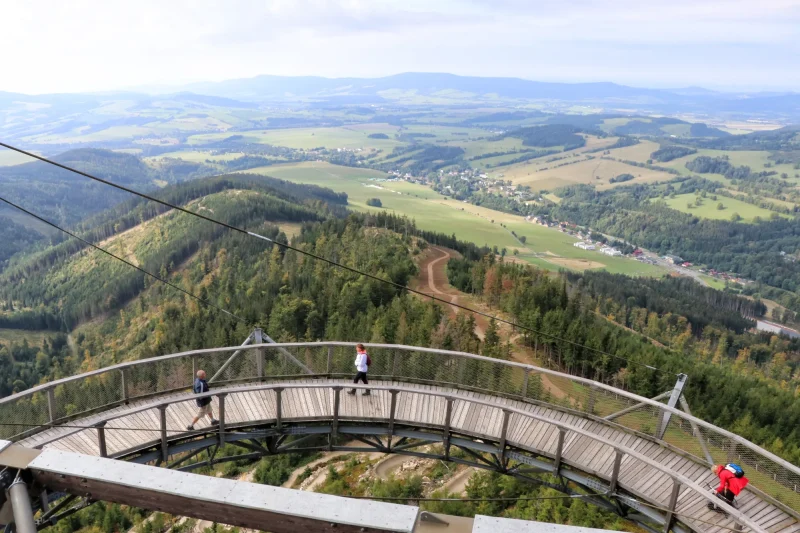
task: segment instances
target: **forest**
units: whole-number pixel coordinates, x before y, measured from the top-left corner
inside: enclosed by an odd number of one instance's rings
[[[676,296],[676,281],[651,281],[628,278],[621,284],[615,283],[622,278],[600,273],[587,275],[572,274],[555,277],[532,267],[498,261],[491,255],[478,261],[450,259],[447,276],[453,286],[481,297],[491,308],[501,310],[529,329],[521,332],[526,342],[554,366],[568,372],[626,387],[639,394],[651,397],[656,394],[659,380],[680,373],[689,374],[691,382],[687,394],[695,415],[750,439],[795,463],[800,462],[800,404],[795,400],[800,384],[800,361],[797,342],[763,334],[739,333],[747,321],[734,317],[734,310],[761,312],[761,306],[740,298],[698,287]],[[583,345],[658,368],[657,372],[594,352]],[[681,314],[690,306],[697,307],[688,317]]]
[[[680,146],[670,145],[672,146],[665,146],[651,153],[650,158],[660,162],[666,162],[689,155],[696,153],[698,150]]]
[[[522,145],[540,147],[544,148],[562,146],[564,151],[582,147],[586,144],[585,138],[577,134],[583,131],[583,130],[575,126],[563,124],[554,124],[550,125],[519,128],[508,132],[503,135],[505,137],[514,137],[522,139]],[[602,133],[592,131],[593,134]]]

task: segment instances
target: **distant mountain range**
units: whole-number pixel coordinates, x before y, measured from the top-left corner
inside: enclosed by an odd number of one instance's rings
[[[197,83],[176,87],[108,93],[29,95],[0,92],[0,116],[4,108],[20,112],[20,104],[48,104],[47,109],[40,106],[23,110],[37,115],[51,115],[64,112],[77,113],[95,108],[105,102],[123,100],[134,103],[140,109],[160,107],[166,110],[182,107],[214,107],[254,109],[266,104],[296,104],[318,106],[363,105],[464,105],[485,104],[508,107],[535,102],[544,103],[557,111],[573,105],[584,105],[601,108],[607,111],[634,111],[642,113],[693,113],[742,118],[759,118],[776,119],[788,122],[800,122],[800,93],[726,93],[695,87],[668,89],[637,88],[608,82],[590,83],[552,83],[513,78],[460,76],[442,73],[405,73],[379,78],[330,78],[310,76],[292,77],[266,75],[243,79]]]
[[[630,105],[665,112],[685,111],[722,113],[765,114],[800,118],[800,93],[726,93],[695,87],[672,89],[653,89],[632,87],[608,82],[590,83],[563,83],[541,82],[515,78],[461,76],[442,73],[404,73],[380,78],[356,78],[290,77],[266,75],[243,79],[197,83],[184,86],[180,90],[247,101],[310,99],[341,103],[345,100],[355,103],[372,103],[396,100],[402,91],[407,95],[436,96],[464,101],[494,99],[596,104],[608,107]]]

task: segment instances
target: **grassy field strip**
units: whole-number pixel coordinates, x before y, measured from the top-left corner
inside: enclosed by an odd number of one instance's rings
[[[688,193],[669,198],[663,199],[670,208],[702,218],[721,220],[730,220],[734,213],[738,213],[743,222],[752,222],[755,217],[760,217],[764,220],[768,219],[774,214],[790,219],[789,215],[773,211],[736,199],[721,196],[717,196],[717,201],[709,197],[702,199],[702,205],[696,207],[695,202],[697,198],[696,194]],[[722,204],[723,209],[718,209],[718,204]],[[689,208],[690,203],[693,207]]]
[[[522,217],[488,209],[444,197],[424,186],[406,182],[372,181],[385,178],[385,174],[372,170],[338,166],[320,162],[300,163],[257,168],[246,172],[267,175],[299,183],[315,184],[348,194],[350,207],[358,210],[375,212],[382,208],[366,206],[367,198],[379,197],[384,208],[412,217],[420,228],[455,235],[460,239],[507,249],[510,255],[516,249],[521,259],[550,270],[565,268],[579,269],[604,267],[611,272],[655,276],[665,273],[661,268],[624,258],[605,256],[597,252],[581,250],[572,246],[577,239],[559,231],[530,223]],[[510,231],[526,236],[527,242],[523,245]]]

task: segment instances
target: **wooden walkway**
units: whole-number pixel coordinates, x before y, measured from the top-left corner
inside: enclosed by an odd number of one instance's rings
[[[609,425],[549,408],[503,398],[431,386],[403,383],[373,382],[378,386],[395,386],[407,390],[398,393],[395,421],[400,424],[441,428],[444,424],[447,401],[443,398],[421,394],[427,391],[447,394],[454,397],[450,429],[454,432],[494,441],[501,440],[504,407],[514,408],[577,427],[646,456],[664,466],[667,471],[682,475],[704,486],[717,480],[708,466],[653,442]],[[72,422],[72,425],[90,426],[108,420],[105,431],[108,454],[112,456],[160,442],[160,413],[156,405],[169,404],[166,415],[170,438],[187,434],[186,427],[197,411],[192,393],[184,392],[135,402]],[[620,465],[619,486],[647,503],[663,510],[668,508],[673,485],[669,475],[626,454]],[[237,392],[237,387],[229,387],[225,402],[225,423],[228,428],[277,419],[277,392],[269,389]],[[575,469],[607,480],[611,479],[615,456],[614,448],[568,430],[563,447],[562,462]],[[282,423],[331,419],[334,411],[334,392],[329,388],[285,388],[281,394]],[[509,418],[506,439],[509,446],[553,457],[557,450],[558,432],[554,426],[513,412]],[[705,508],[707,501],[688,488],[682,486],[675,512],[679,520],[698,532],[724,533],[735,527],[734,521]],[[99,455],[97,429],[59,428],[48,429],[18,443],[30,447],[53,448],[91,455]],[[769,533],[800,533],[800,521],[780,508],[746,490],[738,499],[738,509]],[[369,396],[340,394],[339,423],[350,421],[373,421],[385,424],[390,417],[391,393],[382,389]],[[346,383],[318,379],[306,383],[323,384]],[[213,403],[215,416],[220,412],[216,397]],[[198,429],[209,425],[206,418],[197,425]],[[496,407],[477,404],[473,401],[491,402]]]

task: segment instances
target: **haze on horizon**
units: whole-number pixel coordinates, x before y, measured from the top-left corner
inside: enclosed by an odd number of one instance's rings
[[[800,90],[800,0],[697,0],[577,0],[566,2],[555,0],[287,0],[169,1],[144,0],[126,4],[93,0],[66,3],[40,0],[4,4],[0,27],[0,45],[7,51],[0,79],[0,91],[39,93],[97,91],[162,86],[256,76],[262,74],[376,77],[405,72],[446,72],[463,75],[516,77],[542,81],[579,82],[607,81],[642,87],[698,86],[724,90]]]

